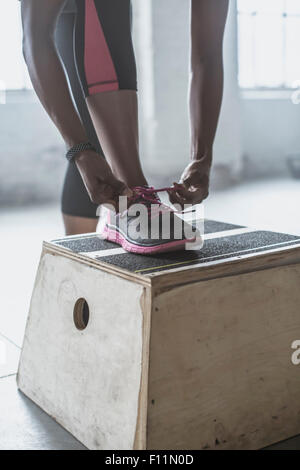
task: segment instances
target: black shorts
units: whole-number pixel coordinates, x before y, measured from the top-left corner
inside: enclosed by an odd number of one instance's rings
[[[104,156],[86,105],[85,97],[91,95],[103,92],[125,89],[137,90],[136,67],[131,35],[131,9],[130,0],[76,0],[77,12],[63,12],[59,20],[56,35],[56,44],[64,65],[76,106],[90,141],[100,154]],[[98,206],[91,202],[81,177],[75,163],[68,163],[62,194],[62,212],[68,215],[93,218],[97,218],[96,211]]]

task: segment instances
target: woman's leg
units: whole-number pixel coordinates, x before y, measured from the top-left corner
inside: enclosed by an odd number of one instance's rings
[[[130,0],[77,0],[77,9],[78,7],[75,43],[77,66],[91,116],[104,153],[115,175],[130,187],[148,184],[142,170],[139,157],[138,124],[137,88],[136,79],[136,67],[131,35],[131,23]]]
[[[97,208],[97,204],[92,203],[75,162],[70,162],[67,167],[65,179],[62,194],[62,211],[66,234],[70,235],[82,233],[94,232],[97,226],[98,218],[96,214]],[[56,44],[67,74],[74,101],[90,142],[94,145],[100,155],[102,151],[89,112],[87,108],[84,96],[77,73],[74,57],[73,37],[76,17],[75,13],[63,13],[58,22],[56,33]]]

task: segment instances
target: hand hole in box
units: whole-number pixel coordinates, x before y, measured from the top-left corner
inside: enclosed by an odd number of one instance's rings
[[[89,307],[87,302],[84,298],[80,298],[76,301],[73,312],[73,317],[75,325],[78,330],[84,330],[87,326],[89,322]]]

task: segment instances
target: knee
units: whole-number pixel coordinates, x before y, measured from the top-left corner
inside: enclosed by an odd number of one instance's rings
[[[23,56],[25,61],[27,65],[30,60],[40,56],[43,51],[45,51],[45,47],[53,47],[55,43],[52,34],[46,32],[39,29],[35,31],[35,28],[27,28],[23,31],[22,48]]]

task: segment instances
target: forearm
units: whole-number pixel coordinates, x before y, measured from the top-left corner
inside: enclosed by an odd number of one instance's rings
[[[207,56],[203,61],[197,57],[192,60],[191,67],[191,74],[189,104],[190,110],[191,142],[191,156],[192,160],[203,160],[209,167],[211,163],[213,144],[215,137],[222,100],[223,90],[223,74],[222,53]]]
[[[22,6],[23,28],[24,33],[23,42],[23,50],[29,73],[35,90],[42,104],[52,120],[60,132],[68,147],[70,147],[80,142],[87,140],[86,134],[72,100],[64,70],[55,46],[54,38],[55,18],[52,19],[53,23],[44,28],[42,18],[40,23],[38,23],[39,19],[34,17],[32,13],[32,9],[26,12],[26,1],[22,0]],[[57,17],[59,13],[59,9],[57,6]]]
[[[223,92],[223,38],[228,6],[228,0],[192,0],[191,33],[191,73],[189,103],[190,113],[191,137],[191,156],[193,160],[200,160],[208,166],[210,166],[212,157],[212,150],[218,122],[222,100]]]

